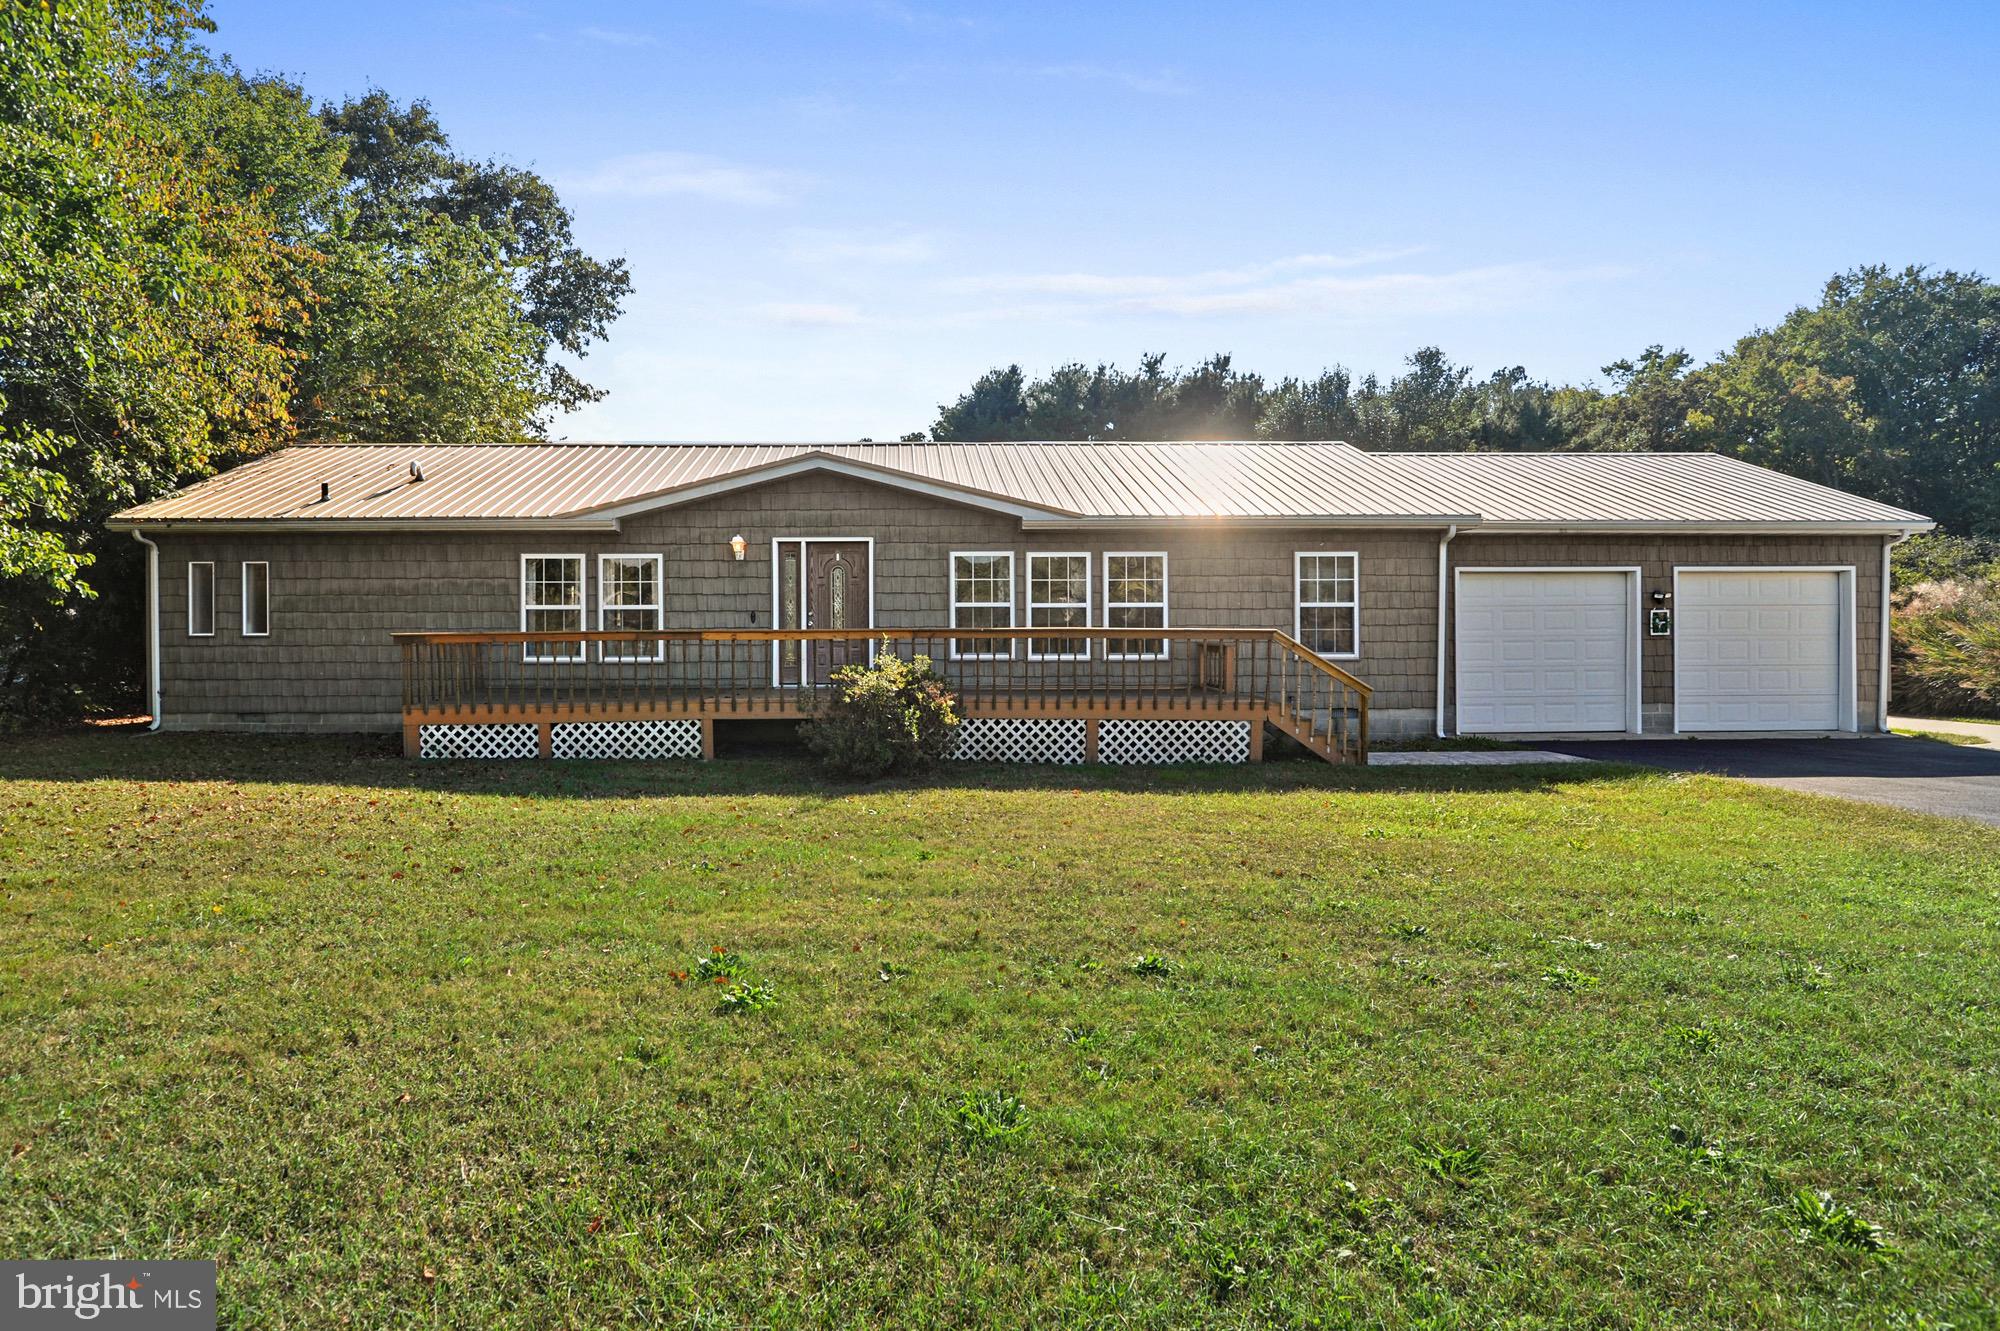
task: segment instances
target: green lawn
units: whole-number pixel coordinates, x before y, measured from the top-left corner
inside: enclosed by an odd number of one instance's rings
[[[796,765],[416,765],[373,743],[94,734],[0,744],[0,1140],[7,1144],[0,1250],[12,1256],[220,1257],[223,1326],[509,1328],[817,1324],[1993,1327],[2000,1281],[2000,832],[1705,778],[1594,767],[1336,770],[1316,764],[1124,774],[982,767],[928,785],[829,789]],[[743,978],[719,984],[689,973],[714,947],[740,954]],[[723,995],[768,993],[776,1006],[729,1012]]]

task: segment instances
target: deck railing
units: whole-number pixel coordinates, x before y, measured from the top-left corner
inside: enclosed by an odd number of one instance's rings
[[[832,671],[885,650],[900,656],[926,655],[952,688],[967,716],[1230,718],[1269,723],[1334,762],[1366,761],[1370,686],[1281,632],[1267,629],[1164,629],[1040,627],[1003,629],[897,628],[854,631],[721,629],[550,633],[406,632],[394,634],[402,652],[404,724],[479,718],[570,720],[625,716],[685,716],[720,719],[811,715],[830,694]]]

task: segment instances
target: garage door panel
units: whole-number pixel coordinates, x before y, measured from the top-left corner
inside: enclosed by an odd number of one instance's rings
[[[1841,725],[1846,627],[1841,575],[1836,571],[1784,570],[1719,573],[1681,570],[1677,593],[1679,629],[1675,644],[1675,685],[1679,728],[1688,731],[1739,730],[1833,730]]]
[[[1630,726],[1633,625],[1628,574],[1595,570],[1489,573],[1465,570],[1457,583],[1458,728],[1463,732],[1624,731]]]

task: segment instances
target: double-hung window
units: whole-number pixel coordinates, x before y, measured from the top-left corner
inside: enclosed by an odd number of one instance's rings
[[[270,632],[270,579],[268,561],[244,562],[241,569],[242,587],[241,610],[243,635],[247,637],[256,636],[268,636]]]
[[[1014,555],[1010,552],[952,552],[951,557],[951,627],[973,629],[1001,629],[1014,627]],[[1010,659],[1014,652],[1012,639],[954,638],[949,645],[951,660],[987,660]]]
[[[599,630],[655,632],[663,628],[663,556],[656,554],[617,554],[600,556],[598,623]],[[609,661],[664,660],[665,641],[613,642],[602,642],[602,659]]]
[[[1308,649],[1327,657],[1351,658],[1358,655],[1358,556],[1353,552],[1300,552],[1296,558],[1295,637]]]
[[[585,626],[585,563],[583,555],[557,555],[533,554],[522,556],[521,627],[525,633],[581,633]],[[524,648],[524,659],[533,662],[558,662],[580,660],[584,656],[582,643],[528,643]]]
[[[216,566],[211,560],[188,563],[187,608],[187,632],[190,637],[214,636],[216,616]]]
[[[1086,553],[1032,553],[1028,554],[1029,627],[1090,627],[1090,555]],[[1091,654],[1089,638],[1030,637],[1028,648],[1029,660],[1088,660]]]
[[[1110,552],[1105,554],[1105,628],[1167,628],[1167,554],[1163,552]],[[1110,660],[1162,660],[1168,656],[1168,643],[1164,637],[1107,638],[1106,658]]]

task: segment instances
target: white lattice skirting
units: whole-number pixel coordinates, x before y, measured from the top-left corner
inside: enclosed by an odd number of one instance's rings
[[[1069,764],[1080,764],[1084,760],[1085,722],[1080,719],[1005,718],[967,718],[958,726],[952,757],[959,760]]]
[[[1108,719],[1099,722],[1098,761],[1110,764],[1162,764],[1188,762],[1243,763],[1249,759],[1252,722],[1236,720],[1201,720],[1197,721]]]
[[[558,723],[551,726],[551,754],[556,759],[699,759],[702,755],[701,723],[697,718],[616,722]]]
[[[419,726],[419,753],[423,759],[532,759],[538,757],[537,726],[531,723],[490,723],[460,724],[442,723]]]

